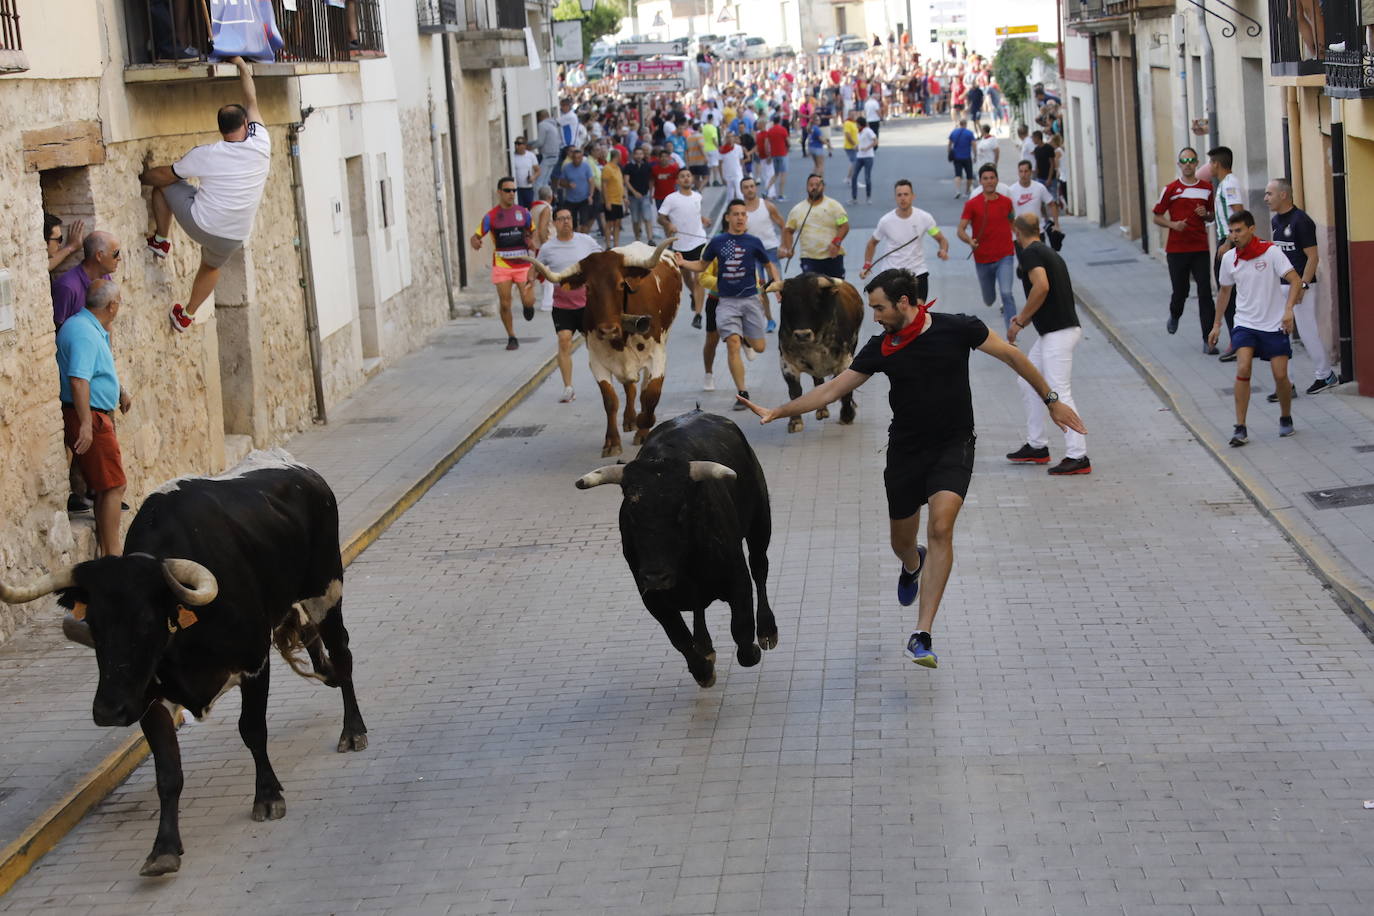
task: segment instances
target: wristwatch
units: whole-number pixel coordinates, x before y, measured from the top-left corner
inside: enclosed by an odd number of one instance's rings
[[[1042,399],[1047,406],[1051,406],[1059,401],[1059,395],[1054,391],[1052,390]]]

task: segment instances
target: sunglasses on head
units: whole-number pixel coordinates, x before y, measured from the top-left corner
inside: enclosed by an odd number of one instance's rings
[[[49,242],[62,243],[65,237],[61,234],[59,234],[55,237],[50,237],[48,240]]]

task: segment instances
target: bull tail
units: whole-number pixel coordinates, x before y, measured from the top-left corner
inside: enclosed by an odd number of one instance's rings
[[[319,641],[320,635],[317,628],[311,624],[302,622],[303,613],[297,608],[293,608],[286,620],[273,631],[273,643],[283,659],[296,674],[305,678],[314,679],[331,686],[330,679],[325,675],[315,670],[308,656],[307,647]],[[301,653],[306,653],[307,657],[303,659]]]

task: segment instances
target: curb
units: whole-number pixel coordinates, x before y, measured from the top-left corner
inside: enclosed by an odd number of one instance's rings
[[[149,756],[149,747],[141,732],[132,736],[103,759],[94,769],[79,780],[74,788],[40,815],[17,839],[0,849],[0,898],[77,825],[86,814],[102,801]],[[375,521],[349,537],[340,549],[345,568],[381,536],[383,532],[411,507],[497,424],[549,376],[556,366],[557,356],[552,356],[535,370],[531,377],[500,404],[429,471],[409,488]],[[577,337],[573,347],[581,346]]]
[[[1334,592],[1339,602],[1366,634],[1374,633],[1374,591],[1348,574],[1348,564],[1332,552],[1320,536],[1313,533],[1305,519],[1288,507],[1289,501],[1228,457],[1229,450],[1197,410],[1175,395],[1167,372],[1150,359],[1135,351],[1124,335],[1099,306],[1075,290],[1075,300],[1102,330],[1116,350],[1126,358],[1193,436],[1208,451],[1265,517],[1275,524],[1321,580]]]

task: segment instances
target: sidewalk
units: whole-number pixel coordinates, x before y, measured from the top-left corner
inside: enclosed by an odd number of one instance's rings
[[[490,307],[486,318],[459,318],[436,330],[428,344],[374,378],[347,401],[331,410],[330,424],[302,432],[284,445],[296,458],[322,472],[338,496],[344,560],[349,563],[552,370],[555,341],[548,315],[539,312],[530,324],[516,317],[522,348],[508,354],[504,332]],[[0,651],[0,736],[0,895],[147,755],[140,729],[101,729],[91,722],[90,705],[97,676],[94,654],[62,638],[55,605],[51,613],[21,629]]]
[[[1100,229],[1085,219],[1068,218],[1063,251],[1080,303],[1157,389],[1187,427],[1204,444],[1261,508],[1281,529],[1367,629],[1374,629],[1374,504],[1318,507],[1309,496],[1339,488],[1374,484],[1374,401],[1356,395],[1354,382],[1310,397],[1301,393],[1312,380],[1312,365],[1301,343],[1295,344],[1289,375],[1300,391],[1291,408],[1298,435],[1284,441],[1278,438],[1278,407],[1264,400],[1275,388],[1268,366],[1256,360],[1248,424],[1251,442],[1243,448],[1232,448],[1234,366],[1203,355],[1194,297],[1188,302],[1176,336],[1166,334],[1170,285],[1165,264],[1142,253],[1138,242],[1124,241],[1118,228]],[[1232,570],[1217,570],[1216,587],[1224,591],[1239,587]]]

